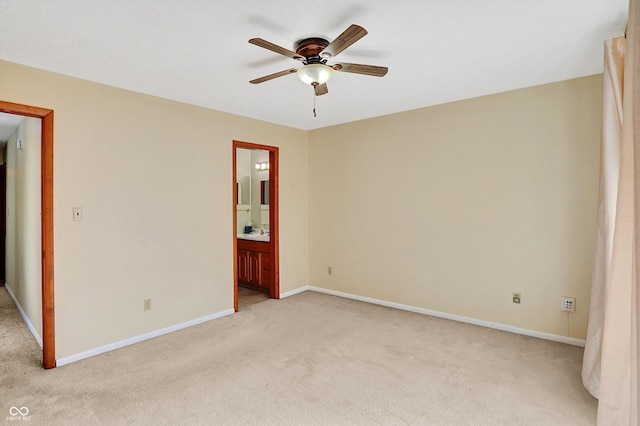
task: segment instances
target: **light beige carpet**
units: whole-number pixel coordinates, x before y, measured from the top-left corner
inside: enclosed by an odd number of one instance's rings
[[[49,371],[40,370],[33,362],[33,339],[23,358],[14,356],[11,347],[19,337],[7,337],[8,314],[3,307],[1,322],[3,375],[0,384],[0,421],[5,420],[11,406],[28,407],[31,425],[117,425],[121,424],[156,425],[249,425],[268,424],[297,425],[386,424],[455,425],[595,425],[596,402],[580,384],[581,348],[310,292],[306,292],[280,301],[272,300],[246,305],[236,314]]]
[[[35,339],[27,327],[13,301],[4,286],[0,286],[0,407],[4,408],[5,387],[8,382],[4,380],[16,376],[20,376],[41,368],[42,362],[42,352]],[[8,408],[0,413],[0,421],[4,421]]]

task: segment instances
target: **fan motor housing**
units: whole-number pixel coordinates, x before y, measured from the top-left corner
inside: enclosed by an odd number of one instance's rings
[[[300,55],[306,58],[306,63],[322,63],[326,62],[326,58],[322,58],[319,54],[330,44],[326,39],[315,37],[298,40],[295,44],[295,52]]]

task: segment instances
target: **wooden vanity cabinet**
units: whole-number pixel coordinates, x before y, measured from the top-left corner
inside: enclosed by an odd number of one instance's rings
[[[254,241],[239,239],[237,241],[237,255],[238,283],[247,287],[252,288],[269,291],[271,283],[271,267],[270,244],[267,242]]]

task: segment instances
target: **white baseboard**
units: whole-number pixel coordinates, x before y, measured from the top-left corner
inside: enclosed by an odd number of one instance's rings
[[[216,319],[235,313],[234,309],[228,309],[223,311],[206,316],[154,331],[117,342],[96,348],[56,360],[58,367],[74,362],[104,353],[140,342],[183,329]]]
[[[281,294],[281,299],[307,291],[312,291],[360,301],[407,311],[481,326],[562,343],[583,347],[586,344],[584,340],[546,333],[493,322],[486,321],[397,303],[352,294],[313,286],[304,286]],[[220,312],[134,337],[66,357],[57,360],[57,366],[61,366],[127,346],[202,323],[226,316],[234,313],[233,308]],[[27,325],[40,345],[42,347],[42,342],[18,303],[15,302]],[[16,300],[8,287],[7,287],[12,299]]]
[[[38,333],[28,317],[10,288],[10,286],[5,283],[5,287],[8,293],[14,302],[18,310],[26,324],[29,330],[32,334],[42,350],[43,345],[42,338]]]
[[[543,339],[582,347],[585,347],[585,340],[536,331],[503,324],[497,323],[456,315],[408,305],[371,298],[313,286],[307,286],[308,290],[317,292],[356,300],[383,306],[432,316],[461,322],[509,332]]]
[[[288,297],[307,291],[311,289],[310,286],[306,286],[300,287],[296,289],[283,293],[280,294],[280,299],[282,299]]]

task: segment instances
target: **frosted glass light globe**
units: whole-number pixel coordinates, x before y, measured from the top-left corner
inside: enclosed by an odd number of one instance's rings
[[[333,72],[332,68],[326,65],[322,64],[310,64],[302,67],[297,71],[298,76],[300,80],[309,85],[320,84],[320,85],[326,83],[331,77]]]

